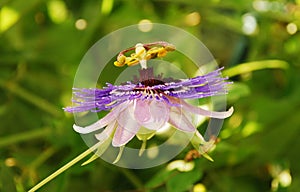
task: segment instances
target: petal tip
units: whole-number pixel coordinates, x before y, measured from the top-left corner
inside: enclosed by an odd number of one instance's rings
[[[78,126],[75,124],[73,124],[73,128],[76,132],[81,133],[82,133],[82,131],[83,127]]]
[[[121,143],[115,139],[113,139],[112,142],[112,146],[115,147],[121,147],[122,145],[122,143]]]
[[[231,116],[233,114],[234,110],[233,106],[232,105],[228,111],[228,116],[227,117]]]
[[[208,155],[207,153],[203,153],[202,156],[212,162],[214,162],[213,158]]]

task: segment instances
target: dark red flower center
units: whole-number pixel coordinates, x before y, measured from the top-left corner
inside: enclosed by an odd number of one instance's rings
[[[148,79],[141,82],[142,85],[152,87],[150,86],[161,85],[165,83],[165,82],[162,81],[157,79]]]

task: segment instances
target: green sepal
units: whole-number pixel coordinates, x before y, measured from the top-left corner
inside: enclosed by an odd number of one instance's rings
[[[215,140],[213,139],[208,140],[210,141],[205,141],[201,134],[198,132],[196,132],[191,140],[191,143],[196,150],[205,158],[213,162],[214,160],[206,153],[214,146]]]

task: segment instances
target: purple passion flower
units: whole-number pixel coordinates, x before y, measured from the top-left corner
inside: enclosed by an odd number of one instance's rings
[[[196,148],[202,155],[206,150],[201,147],[205,141],[191,120],[193,115],[200,115],[213,118],[223,119],[232,115],[233,111],[232,106],[228,111],[220,112],[210,111],[188,104],[184,99],[196,99],[225,94],[227,93],[226,85],[232,82],[224,81],[228,78],[222,78],[220,72],[222,68],[216,70],[205,75],[193,78],[176,80],[169,78],[164,79],[161,75],[154,77],[153,68],[147,68],[145,58],[141,63],[142,67],[139,71],[139,77],[135,77],[133,81],[129,81],[121,85],[113,85],[108,83],[102,89],[94,88],[73,88],[73,102],[77,105],[64,108],[65,111],[72,113],[83,112],[88,111],[92,112],[109,111],[108,114],[96,122],[86,127],[82,127],[75,125],[73,127],[75,131],[82,134],[86,134],[103,129],[104,130],[94,136],[107,148],[110,143],[115,147],[120,147],[121,151],[124,146],[135,136],[145,144],[154,134],[168,123],[180,131],[192,133],[198,138],[199,144]],[[141,153],[146,145],[142,145]]]

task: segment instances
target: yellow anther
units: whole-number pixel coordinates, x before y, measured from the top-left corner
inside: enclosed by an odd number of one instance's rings
[[[166,56],[166,55],[168,51],[164,48],[160,50],[159,49],[157,56],[158,57],[162,57]]]
[[[124,66],[126,63],[126,56],[122,55],[120,55],[119,57],[118,55],[117,61],[114,62],[114,65],[120,67]]]
[[[126,65],[131,66],[135,65],[139,63],[141,64],[142,68],[147,68],[147,60],[153,59],[158,57],[162,57],[166,56],[168,52],[173,51],[175,50],[175,46],[171,44],[169,44],[165,42],[154,42],[156,43],[143,44],[139,43],[134,47],[129,48],[121,52],[117,59],[118,60],[114,62],[114,65],[120,67]],[[134,50],[136,51],[133,53],[128,57],[127,57],[123,54],[127,52]]]
[[[130,56],[127,62],[126,60],[126,64],[129,66],[132,66],[138,64],[139,63],[139,59],[135,58],[130,58]]]
[[[153,48],[151,48],[151,49],[147,51],[146,59],[149,60],[157,57],[158,50],[161,48],[155,47]]]
[[[169,52],[169,51],[173,51],[177,48],[175,46],[170,44],[171,45],[166,46],[165,49],[165,50]]]

